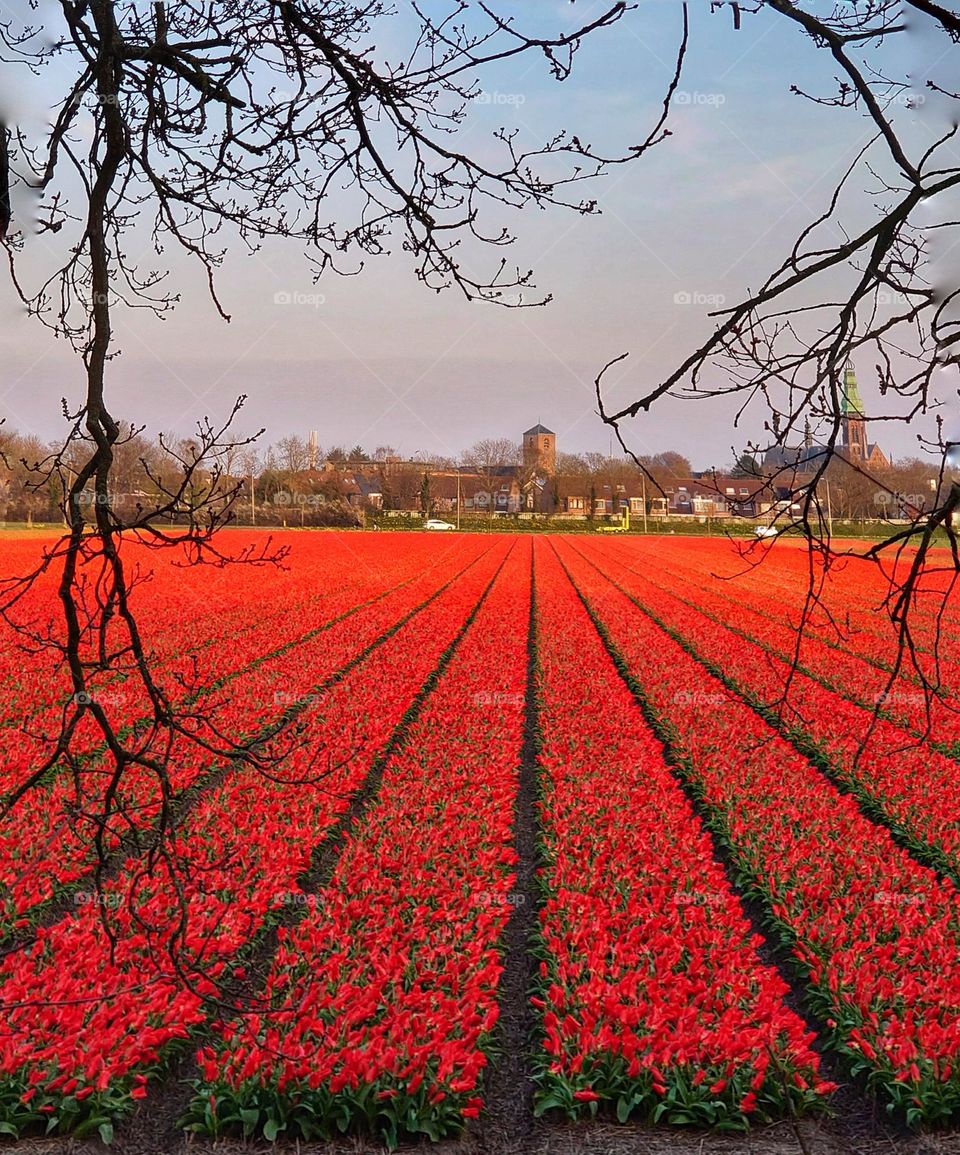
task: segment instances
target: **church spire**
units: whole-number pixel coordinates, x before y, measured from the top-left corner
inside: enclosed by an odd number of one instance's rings
[[[866,423],[863,404],[858,388],[853,363],[849,361],[845,364],[842,392],[843,443],[849,457],[858,460],[866,460],[870,452],[866,437]]]
[[[865,416],[863,403],[859,393],[855,371],[852,361],[848,360],[844,368],[844,373],[842,391],[842,412],[845,417],[861,417]]]

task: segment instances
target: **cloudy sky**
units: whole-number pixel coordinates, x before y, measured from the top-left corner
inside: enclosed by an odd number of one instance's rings
[[[630,351],[610,381],[610,403],[626,403],[675,365],[709,332],[709,301],[732,301],[763,278],[803,225],[823,208],[841,172],[870,131],[859,113],[818,107],[790,93],[790,85],[826,92],[834,71],[793,26],[770,12],[746,16],[736,32],[728,9],[711,15],[705,2],[691,9],[691,46],[669,139],[635,164],[616,168],[590,188],[603,210],[599,217],[527,210],[509,222],[519,238],[510,260],[536,270],[536,283],[555,297],[545,308],[510,311],[431,292],[417,282],[405,254],[371,260],[358,278],[327,276],[316,286],[294,245],[270,244],[255,256],[234,254],[223,265],[218,288],[232,323],[218,319],[196,271],[174,259],[174,277],[183,302],[165,323],[142,313],[119,313],[115,326],[122,355],[109,366],[114,412],[158,430],[188,432],[199,416],[222,417],[238,393],[250,395],[241,427],[268,426],[268,440],[317,429],[321,444],[348,443],[455,454],[481,437],[515,437],[538,420],[556,430],[561,450],[608,449],[609,434],[596,414],[592,379],[606,360]],[[490,74],[459,144],[485,150],[497,125],[516,126],[527,140],[541,140],[562,125],[595,144],[622,147],[643,140],[656,118],[678,42],[681,10],[670,0],[643,0],[636,12],[584,44],[570,80],[555,84],[538,55]],[[5,278],[0,293],[2,320],[0,416],[47,439],[58,434],[59,397],[78,400],[82,382],[70,353],[25,317]],[[667,399],[625,431],[638,452],[677,448],[702,468],[723,464],[749,438],[761,438],[760,410],[734,431],[729,406]],[[598,14],[601,4],[529,0],[522,11],[538,31],[557,31]],[[917,431],[890,426],[873,434],[895,456],[915,451]],[[22,266],[29,277],[50,266],[49,240],[28,238]],[[869,365],[862,365],[861,391],[868,409],[880,407]],[[904,110],[907,128],[921,139],[934,130],[920,115]],[[470,257],[494,267],[495,253]],[[907,36],[897,52],[919,51]]]

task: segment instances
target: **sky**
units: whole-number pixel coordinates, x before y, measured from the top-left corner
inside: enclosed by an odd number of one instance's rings
[[[612,441],[596,410],[593,379],[606,361],[629,352],[608,379],[607,405],[625,405],[680,362],[710,331],[708,308],[736,300],[779,262],[799,229],[825,206],[834,182],[871,131],[858,112],[818,107],[789,92],[791,84],[826,92],[834,72],[795,27],[769,11],[745,16],[737,32],[729,11],[696,2],[691,8],[691,44],[667,140],[634,164],[618,167],[584,191],[599,200],[600,216],[528,209],[508,220],[518,239],[509,262],[535,271],[537,285],[555,299],[543,308],[509,310],[465,300],[453,290],[438,295],[417,282],[405,253],[370,259],[359,277],[324,276],[316,285],[294,242],[271,242],[253,257],[233,251],[218,274],[218,289],[231,323],[218,319],[195,267],[166,252],[181,303],[166,322],[140,312],[120,311],[114,319],[120,356],[108,366],[108,393],[116,415],[159,430],[188,434],[200,417],[224,417],[238,393],[249,395],[238,429],[267,428],[267,442],[317,429],[320,445],[391,446],[404,455],[420,450],[453,456],[483,437],[513,438],[538,421],[556,431],[560,451],[608,450]],[[641,0],[636,12],[586,40],[565,83],[551,81],[541,55],[490,71],[458,145],[488,151],[493,128],[516,127],[525,139],[541,140],[562,125],[597,145],[621,149],[644,138],[656,119],[679,39],[680,7],[671,0]],[[83,385],[79,361],[23,312],[7,279],[0,276],[0,417],[47,440],[62,433],[59,398],[78,403]],[[677,449],[703,469],[723,466],[750,439],[763,439],[759,408],[733,429],[733,405],[666,398],[623,430],[637,453]],[[521,11],[528,27],[554,32],[596,17],[602,4],[530,0],[497,9]],[[916,452],[916,431],[931,432],[933,422],[873,429],[871,435],[894,457]],[[21,265],[28,284],[50,267],[52,238],[27,237]],[[882,408],[869,365],[860,365],[860,389],[869,413]],[[28,119],[56,87],[56,72],[43,79],[22,115]],[[933,130],[906,109],[907,129],[922,138]],[[478,268],[493,269],[499,253],[470,253]],[[382,34],[403,41],[403,16]],[[145,260],[157,262],[143,236]],[[0,85],[0,104],[11,95]]]

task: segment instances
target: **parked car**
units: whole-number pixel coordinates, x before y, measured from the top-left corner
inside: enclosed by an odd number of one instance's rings
[[[456,528],[453,524],[439,519],[428,519],[424,524],[425,530],[433,530],[437,531],[452,530]]]
[[[755,528],[755,533],[758,538],[768,538],[775,537],[778,535],[778,531],[773,525],[757,525]]]

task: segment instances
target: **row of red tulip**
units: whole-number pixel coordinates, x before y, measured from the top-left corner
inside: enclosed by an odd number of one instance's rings
[[[207,689],[211,680],[197,681],[196,667],[205,674],[215,656],[218,676],[295,642],[318,621],[324,622],[437,564],[436,549],[428,554],[421,539],[384,562],[365,540],[331,536],[324,551],[298,551],[296,566],[181,567],[179,551],[157,553],[131,543],[125,545],[128,563],[153,575],[133,598],[139,625],[147,644],[152,671],[174,701],[188,700]],[[32,648],[26,661],[13,628],[0,619],[0,682],[6,690],[0,705],[0,795],[14,787],[44,756],[50,745],[40,735],[55,732],[65,705],[72,701],[72,688],[65,665],[57,654]],[[138,678],[127,668],[92,679],[90,697],[101,699],[118,727],[150,713],[150,704]],[[36,561],[37,546],[4,558],[1,579],[14,577]],[[45,587],[39,622],[57,621],[55,598]],[[269,578],[270,600],[263,604],[260,595],[267,574]],[[99,732],[88,726],[91,746],[100,740]],[[235,549],[241,547],[247,535],[239,532]],[[256,616],[249,613],[252,604],[259,604]]]
[[[763,901],[770,923],[805,972],[811,1002],[823,1024],[822,1038],[892,1106],[903,1108],[908,1120],[943,1120],[960,1109],[960,942],[960,894],[950,881],[939,878],[896,845],[887,829],[866,819],[851,795],[842,795],[809,762],[574,550],[564,545],[562,554],[671,742],[692,790],[699,794],[716,832],[728,848],[742,884]],[[725,662],[744,644],[731,635]]]
[[[176,676],[187,678],[191,675],[191,658],[214,645],[221,645],[251,630],[249,605],[263,576],[251,567],[240,567],[227,578],[226,571],[175,568],[174,563],[181,555],[154,554],[131,541],[122,545],[122,554],[128,565],[152,572],[151,580],[134,599],[139,625],[149,647],[152,669],[163,671],[173,690]],[[32,736],[56,725],[73,692],[68,670],[58,652],[31,647],[30,659],[25,662],[15,629],[4,619],[0,624],[0,680],[9,693],[0,704],[0,793],[19,783],[21,766],[30,766],[27,750],[39,758],[47,746]],[[109,703],[114,714],[130,709],[133,717],[144,711],[144,695],[135,693],[127,674],[133,665],[129,662],[123,671],[115,669],[95,680],[95,692]],[[12,616],[23,626],[51,624],[53,637],[59,637],[57,598],[46,589],[40,614],[18,606]],[[10,580],[36,563],[41,546],[37,544],[27,554],[4,558],[2,579]],[[197,600],[197,583],[202,579],[206,588],[206,600]],[[277,617],[277,626],[282,630],[285,615]],[[209,614],[210,603],[217,606],[216,616]]]
[[[366,589],[347,582],[344,589],[326,599],[326,621],[308,599],[289,607],[301,633],[301,644],[274,646],[270,623],[249,633],[241,645],[234,639],[231,658],[217,673],[218,689],[204,698],[203,707],[212,714],[219,729],[238,738],[254,735],[273,725],[305,693],[333,677],[446,580],[477,557],[480,549],[459,547],[446,557],[442,568],[423,570],[412,578],[405,566],[399,571],[401,582],[379,591],[368,584],[383,577],[366,575]],[[24,927],[63,886],[80,881],[90,870],[93,833],[107,776],[93,763],[78,783],[65,776],[45,787],[30,792],[7,819],[0,837],[0,940],[10,929]],[[142,828],[157,817],[159,785],[153,773],[135,768],[125,772],[105,844],[109,850],[130,822]],[[172,785],[178,792],[217,768],[216,758],[180,737],[170,760]],[[359,592],[367,599],[357,602]]]
[[[147,642],[152,674],[174,702],[186,704],[203,693],[214,679],[198,680],[198,670],[207,674],[216,661],[216,681],[265,654],[295,642],[316,619],[328,616],[329,596],[287,590],[285,582],[273,597],[289,596],[286,605],[272,605],[252,619],[248,611],[264,575],[255,567],[237,566],[229,585],[222,570],[179,569],[173,564],[179,556],[153,555],[129,543],[125,548],[145,568],[153,562],[153,578],[134,599],[139,626]],[[63,720],[65,709],[75,704],[67,666],[58,655],[42,650],[25,661],[17,646],[17,635],[5,621],[0,626],[0,677],[8,692],[0,711],[0,794],[16,787],[46,759]],[[116,729],[128,728],[151,712],[151,704],[141,680],[132,670],[132,660],[99,675],[88,671],[88,696],[103,705]],[[307,589],[352,586],[359,598],[377,588],[366,572],[343,584],[337,581],[338,569],[331,559],[327,566],[313,564],[300,569]],[[90,717],[81,720],[72,749],[93,751],[102,744],[102,735]],[[210,583],[206,601],[198,604],[196,582],[202,578]],[[44,616],[57,620],[52,605],[47,605]],[[211,604],[218,606],[215,616],[208,611]],[[272,570],[273,582],[279,585],[277,572]],[[340,605],[349,606],[350,600],[342,597]]]
[[[777,971],[757,958],[758,942],[690,804],[665,761],[661,743],[654,737],[552,550],[539,542],[536,586],[538,678],[544,783],[541,809],[546,866],[540,928],[542,947],[540,1007],[545,1037],[538,1110],[557,1108],[574,1117],[607,1102],[622,1121],[635,1114],[675,1124],[745,1126],[749,1118],[779,1117],[819,1103],[835,1086],[822,1077],[805,1023],[783,1001],[789,988]]]
[[[819,557],[810,558],[801,541],[786,539],[770,547],[766,542],[732,543],[726,539],[660,539],[635,538],[609,543],[607,554],[642,567],[654,577],[671,573],[676,583],[697,591],[703,587],[725,592],[730,598],[747,601],[797,626],[806,608],[806,630],[810,635],[851,646],[874,661],[890,666],[896,662],[898,640],[890,619],[887,578],[873,564],[854,558],[834,559],[826,572]],[[931,675],[938,669],[932,651],[937,650],[942,673],[950,684],[960,686],[960,667],[944,645],[944,634],[960,623],[960,610],[944,597],[945,574],[933,572],[937,562],[925,572],[911,614],[911,634],[921,666]],[[811,577],[818,601],[807,605]]]
[[[380,791],[361,823],[351,831],[329,883],[308,898],[307,916],[282,937],[265,989],[267,1010],[233,1023],[217,1046],[199,1055],[203,1075],[192,1110],[192,1129],[214,1134],[229,1130],[304,1138],[328,1137],[348,1128],[374,1131],[394,1145],[402,1135],[439,1136],[457,1131],[481,1109],[480,1076],[487,1062],[498,1013],[497,992],[502,966],[497,948],[517,895],[510,893],[514,878],[513,817],[523,736],[531,562],[529,542],[518,544],[384,770]]]
[[[709,616],[710,600],[703,612],[690,602],[656,586],[642,574],[602,564],[600,568],[616,577],[627,591],[653,607],[659,619],[726,680],[737,693],[757,704],[776,703],[782,725],[805,748],[823,758],[833,773],[936,868],[948,871],[955,880],[960,880],[960,781],[955,760],[923,743],[917,737],[798,670],[790,679],[787,700],[780,701],[790,672],[789,631],[761,619],[759,626],[749,607],[727,607],[724,623]],[[857,661],[828,649],[823,664],[831,663],[829,674],[853,694],[859,694]],[[743,637],[756,633],[766,648],[762,650]]]
[[[897,642],[889,628],[870,645],[865,629],[859,627],[851,634],[847,623],[842,640],[814,627],[817,614],[805,623],[799,652],[796,643],[801,617],[793,614],[785,620],[780,584],[769,567],[755,570],[748,591],[690,567],[677,565],[667,549],[668,571],[653,570],[639,551],[621,551],[602,560],[611,562],[615,559],[657,586],[675,593],[687,604],[746,634],[791,662],[798,652],[802,667],[840,693],[873,710],[879,704],[892,721],[923,736],[930,735],[938,747],[960,746],[960,716],[951,704],[933,696],[926,696],[908,654],[904,658],[899,677],[891,683],[891,672],[897,656]],[[943,645],[936,661],[936,678],[946,694],[951,686],[960,687],[960,663],[950,660]],[[925,673],[931,673],[932,660],[917,656]],[[870,656],[869,650],[882,646],[884,658]],[[601,560],[596,549],[590,549],[589,556]],[[843,612],[850,612],[849,600],[845,598]]]

